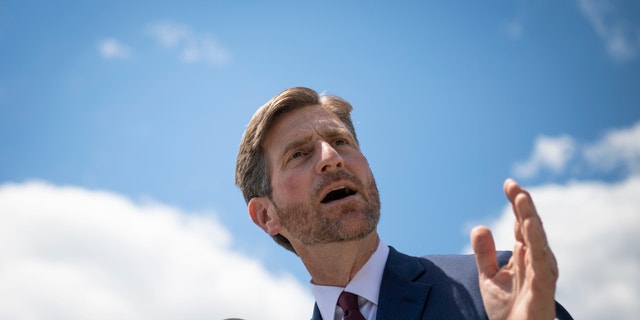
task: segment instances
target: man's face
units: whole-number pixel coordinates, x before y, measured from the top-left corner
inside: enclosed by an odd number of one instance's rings
[[[269,131],[263,144],[269,160],[269,170],[271,178],[272,193],[271,202],[283,227],[282,234],[293,242],[309,245],[354,240],[362,238],[375,230],[380,214],[380,202],[376,184],[366,159],[359,149],[353,136],[342,122],[334,114],[320,106],[310,106],[294,110],[283,115]]]

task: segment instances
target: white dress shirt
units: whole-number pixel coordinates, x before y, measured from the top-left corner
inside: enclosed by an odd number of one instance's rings
[[[389,247],[380,240],[376,250],[369,259],[345,287],[328,286],[316,285],[311,282],[311,289],[323,319],[328,320],[339,320],[343,319],[343,312],[341,308],[337,306],[338,297],[344,291],[350,292],[358,295],[358,300],[359,308],[364,317],[369,320],[375,320],[377,310],[380,287],[384,270],[389,252]]]

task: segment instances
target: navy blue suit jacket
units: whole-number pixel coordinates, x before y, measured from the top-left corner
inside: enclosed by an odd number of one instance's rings
[[[474,255],[433,255],[420,258],[405,255],[390,247],[389,256],[386,263],[381,285],[377,315],[377,320],[449,319],[488,319],[483,304],[479,289],[477,268]],[[560,304],[556,303],[556,317],[561,320],[572,319],[570,315]],[[507,264],[512,252],[498,252],[499,265]],[[312,320],[321,320],[322,318],[316,304]]]

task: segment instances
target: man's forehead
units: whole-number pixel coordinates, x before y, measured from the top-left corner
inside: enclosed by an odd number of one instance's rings
[[[341,131],[347,129],[337,116],[325,108],[319,105],[313,105],[304,107],[287,112],[283,114],[274,122],[266,133],[263,142],[264,147],[275,144],[277,146],[285,140],[295,139],[301,131],[322,129],[334,131],[340,130]]]

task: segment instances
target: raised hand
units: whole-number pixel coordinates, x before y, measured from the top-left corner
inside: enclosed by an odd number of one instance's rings
[[[530,195],[513,180],[509,179],[504,182],[504,192],[511,203],[516,219],[514,226],[515,242],[512,256],[507,264],[499,269],[496,253],[495,244],[489,229],[483,226],[475,227],[471,233],[472,246],[476,256],[479,275],[479,283],[484,305],[490,319],[555,319],[555,288],[558,277],[558,269],[556,260],[548,244],[541,220],[538,215]]]

